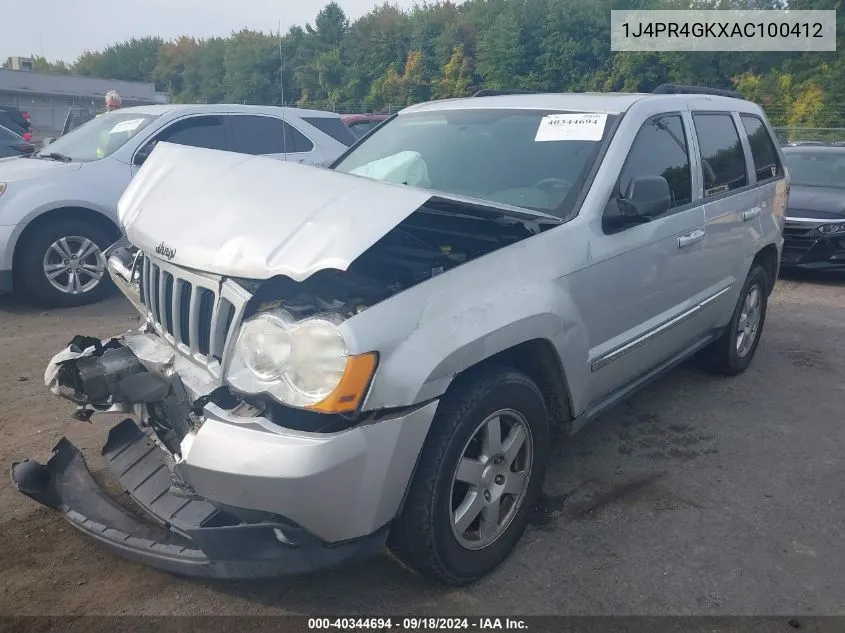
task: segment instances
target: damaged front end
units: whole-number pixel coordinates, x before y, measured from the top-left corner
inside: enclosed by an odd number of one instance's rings
[[[78,420],[98,422],[103,414],[118,414],[123,420],[111,429],[102,453],[115,476],[140,510],[134,513],[95,484],[78,449],[63,437],[45,465],[31,459],[11,465],[12,480],[20,492],[64,514],[72,525],[125,557],[176,573],[195,576],[245,578],[301,573],[378,553],[384,546],[389,524],[399,506],[414,464],[410,455],[419,449],[434,413],[434,404],[396,412],[330,414],[283,406],[269,398],[236,393],[223,380],[224,358],[251,295],[235,282],[178,268],[146,256],[127,244],[118,244],[108,252],[109,270],[116,283],[144,315],[142,327],[105,341],[80,335],[50,361],[44,379],[51,392],[74,403]],[[394,454],[410,457],[396,461],[383,458]],[[338,512],[349,520],[338,523]]]

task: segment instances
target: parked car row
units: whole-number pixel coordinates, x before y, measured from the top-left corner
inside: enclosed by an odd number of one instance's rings
[[[117,223],[117,203],[126,186],[159,142],[273,157],[285,161],[319,166],[335,159],[357,140],[337,114],[303,109],[232,105],[160,105],[123,109],[98,116],[36,152],[20,138],[0,133],[0,150],[12,156],[30,154],[29,158],[0,163],[0,293],[16,288],[39,302],[56,306],[75,305],[98,300],[109,287],[102,250],[121,234]]]

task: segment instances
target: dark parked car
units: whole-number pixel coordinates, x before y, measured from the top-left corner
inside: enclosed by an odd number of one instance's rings
[[[784,230],[785,242],[782,257],[782,266],[815,269],[845,268],[845,145],[808,143],[792,145],[783,148],[784,157],[791,176],[791,186]]]
[[[32,134],[26,129],[18,125],[10,118],[4,112],[0,111],[0,126],[1,126],[9,130],[16,135],[22,137],[26,142],[31,142],[32,138]]]
[[[27,141],[4,126],[0,126],[0,158],[17,157],[30,154],[36,150],[32,143]]]
[[[358,115],[348,115],[343,117],[343,121],[353,132],[357,138],[362,138],[390,116],[383,114],[360,114]]]
[[[0,112],[10,119],[14,124],[21,128],[26,132],[31,132],[31,117],[28,112],[19,110],[17,107],[6,105],[0,105]]]

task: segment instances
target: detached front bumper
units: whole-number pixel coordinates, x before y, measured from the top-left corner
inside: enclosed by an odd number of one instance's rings
[[[92,479],[79,452],[64,438],[45,467],[30,460],[12,466],[12,478],[21,493],[62,512],[74,526],[102,542],[119,554],[170,571],[190,575],[238,578],[296,573],[330,566],[377,551],[384,545],[389,524],[398,513],[438,403],[366,419],[351,428],[333,433],[307,432],[284,427],[284,420],[252,415],[247,417],[207,401],[200,417],[191,421],[192,430],[181,439],[181,456],[174,457],[160,447],[150,427],[128,418],[112,429],[102,453],[125,489],[155,522],[146,521],[112,500]],[[125,367],[127,354],[147,366],[146,381],[139,381],[139,374],[117,373],[106,381],[113,393],[149,396],[157,391],[148,385],[156,372],[171,383],[182,384],[159,336],[134,332],[109,343]],[[179,390],[195,402],[196,381]],[[53,391],[68,398],[71,387],[54,385]],[[119,410],[137,410],[138,403],[121,401]],[[78,357],[67,360],[68,350],[57,356],[61,363],[78,363]],[[47,376],[63,375],[52,363]]]
[[[110,497],[93,479],[80,452],[65,437],[58,443],[46,466],[29,460],[11,465],[13,483],[23,494],[62,513],[73,526],[123,557],[171,572],[191,576],[229,578],[256,578],[308,572],[377,553],[385,545],[386,529],[342,545],[328,546],[293,524],[268,518],[255,522],[234,524],[230,515],[201,498],[184,498],[170,492],[170,476],[162,454],[131,420],[126,420],[112,429],[103,453],[135,502],[161,523],[143,519]]]

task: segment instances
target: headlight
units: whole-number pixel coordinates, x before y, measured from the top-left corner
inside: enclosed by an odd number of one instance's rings
[[[825,234],[834,234],[845,233],[845,222],[841,223],[831,224],[826,224],[819,227],[818,231]]]
[[[238,336],[226,377],[229,384],[241,392],[255,394],[264,393],[287,405],[314,409],[326,412],[340,412],[354,410],[360,404],[375,369],[376,361],[375,353],[349,357],[345,341],[338,327],[343,319],[332,315],[322,315],[298,321],[284,310],[273,310],[258,315],[244,323]]]

